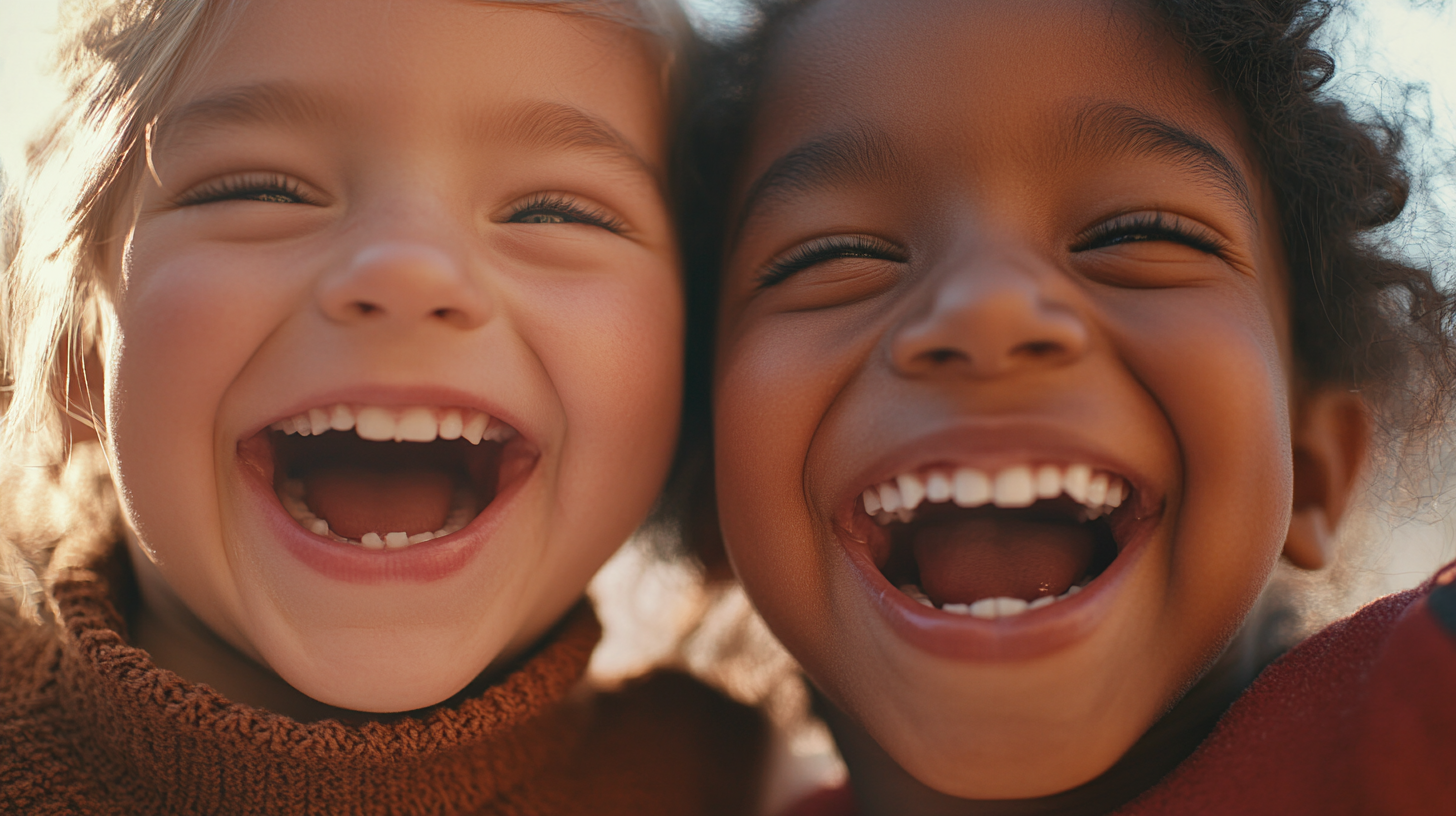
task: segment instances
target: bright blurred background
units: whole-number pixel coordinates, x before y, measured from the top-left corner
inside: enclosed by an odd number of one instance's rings
[[[708,590],[691,569],[658,557],[642,545],[626,547],[599,575],[592,588],[608,633],[594,660],[594,672],[606,681],[626,676],[662,660],[685,664],[747,700],[766,703],[779,721],[787,725],[781,751],[791,772],[776,781],[775,798],[782,800],[818,782],[833,781],[842,771],[826,732],[805,718],[808,697],[787,656],[773,642],[740,591],[731,588]],[[1335,90],[1350,103],[1404,116],[1411,136],[1411,160],[1424,182],[1417,192],[1417,215],[1394,227],[1390,239],[1451,275],[1456,268],[1456,148],[1456,4],[1429,0],[1367,0],[1337,13],[1327,44],[1337,56],[1340,71]],[[1377,594],[1411,586],[1427,578],[1439,564],[1456,557],[1456,520],[1451,512],[1456,457],[1447,445],[1433,452],[1431,477],[1419,483],[1398,479],[1394,467],[1373,477],[1376,497],[1345,526],[1348,539],[1358,542],[1336,582],[1351,590],[1322,612],[1327,618]],[[27,143],[43,128],[63,97],[59,84],[49,72],[58,24],[58,0],[0,0],[0,181],[20,179]],[[737,0],[685,0],[702,27],[722,33],[745,20],[745,5]]]

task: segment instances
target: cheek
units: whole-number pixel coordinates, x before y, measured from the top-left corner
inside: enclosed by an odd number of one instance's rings
[[[221,396],[257,347],[277,306],[278,295],[264,282],[238,272],[235,259],[219,253],[167,253],[164,246],[135,245],[127,260],[109,351],[106,376],[108,425],[124,492],[131,498],[145,495],[170,497],[157,508],[139,508],[138,531],[152,543],[145,529],[154,513],[185,506],[198,513],[216,504],[197,495],[215,485],[213,466],[214,430]],[[134,491],[127,487],[143,480],[154,487]]]
[[[811,635],[795,633],[814,617],[804,612],[827,596],[816,548],[815,516],[805,493],[806,466],[811,449],[847,373],[858,356],[853,343],[824,326],[761,323],[746,330],[722,333],[717,365],[714,401],[715,467],[719,517],[731,561],[758,608],[788,643]]]
[[[577,517],[585,507],[605,516],[639,519],[659,488],[676,442],[681,396],[683,328],[682,295],[677,271],[659,261],[653,271],[630,277],[533,289],[523,299],[533,305],[523,313],[530,325],[520,327],[548,376],[566,418],[561,457],[561,510]]]
[[[1288,526],[1292,491],[1292,461],[1289,431],[1287,379],[1277,331],[1262,301],[1228,294],[1188,292],[1183,303],[1165,298],[1159,309],[1124,324],[1138,327],[1121,342],[1131,358],[1130,363],[1167,417],[1179,445],[1183,474],[1172,558],[1173,607],[1218,626],[1232,626],[1252,604],[1278,558]]]

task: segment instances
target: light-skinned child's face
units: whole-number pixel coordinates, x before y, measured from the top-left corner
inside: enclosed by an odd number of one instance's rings
[[[1280,554],[1290,522],[1293,467],[1283,260],[1272,205],[1231,110],[1210,97],[1210,82],[1172,40],[1116,2],[819,0],[792,25],[775,49],[738,182],[736,230],[725,270],[715,388],[716,475],[723,529],[733,562],[758,609],[826,696],[922,784],[962,798],[1022,798],[1061,792],[1105,772],[1211,664],[1242,623]],[[910,522],[866,512],[875,510],[908,498],[921,502]],[[932,607],[897,588],[913,584]]]
[[[249,4],[152,134],[152,164],[117,270],[119,283],[106,363],[108,429],[127,516],[170,589],[212,630],[314,699],[352,709],[393,712],[437,703],[483,671],[520,655],[575,603],[593,572],[644,517],[664,477],[673,449],[680,393],[681,293],[674,238],[662,191],[666,135],[659,62],[635,32],[589,17],[466,0],[257,0]],[[319,424],[300,434],[290,418],[302,415]]]

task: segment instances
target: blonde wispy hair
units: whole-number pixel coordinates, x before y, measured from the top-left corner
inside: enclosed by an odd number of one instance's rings
[[[0,289],[0,516],[0,583],[0,592],[32,602],[37,585],[33,565],[43,560],[61,522],[32,497],[34,483],[64,484],[62,469],[72,450],[65,430],[78,422],[103,432],[96,395],[99,383],[87,382],[85,360],[94,357],[106,330],[114,284],[105,271],[108,254],[125,235],[118,227],[149,167],[151,129],[183,92],[189,68],[203,62],[248,0],[73,0],[62,7],[63,30],[58,67],[68,95],[51,127],[29,148],[25,175],[5,191],[0,255],[6,270]],[[478,0],[491,5],[529,5],[608,20],[643,33],[662,63],[662,89],[674,118],[682,108],[694,35],[679,0]],[[93,467],[104,463],[89,453],[75,464]]]

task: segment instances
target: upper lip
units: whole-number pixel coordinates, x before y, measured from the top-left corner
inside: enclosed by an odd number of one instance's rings
[[[1123,477],[1132,488],[1133,515],[1142,516],[1161,503],[1164,487],[1136,465],[1093,441],[1084,434],[1055,423],[1031,421],[981,421],[961,423],[920,436],[876,458],[837,493],[834,516],[841,529],[849,529],[863,490],[904,473],[915,472],[934,467],[972,467],[993,473],[1005,467],[1026,464],[1086,464],[1094,469]]]
[[[274,423],[307,411],[312,408],[325,408],[339,403],[402,408],[416,406],[443,408],[466,408],[480,411],[506,423],[516,430],[518,439],[525,439],[534,445],[541,435],[525,417],[488,398],[452,387],[434,386],[375,386],[359,385],[318,392],[289,403],[286,408],[253,423],[239,435],[239,440],[247,439],[261,432]]]

